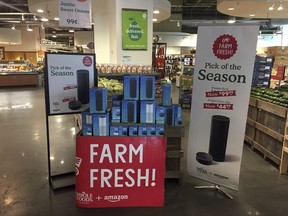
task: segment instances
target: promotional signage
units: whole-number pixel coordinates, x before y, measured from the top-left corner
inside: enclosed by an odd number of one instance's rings
[[[76,173],[76,180],[75,187],[76,193],[75,200],[78,207],[90,208],[101,207],[147,206],[164,206],[164,186],[165,166],[166,144],[166,138],[162,137],[99,137],[77,136],[76,145],[76,161],[75,165]]]
[[[148,16],[147,10],[122,9],[122,49],[125,50],[147,50],[147,18],[148,20],[147,14]]]
[[[91,28],[91,0],[58,0],[59,20],[59,26],[65,27],[82,28]]]
[[[91,54],[65,54],[45,53],[46,66],[45,75],[46,82],[45,86],[47,113],[48,115],[55,114],[64,114],[81,112],[86,110],[89,106],[89,88],[94,87],[95,58],[95,55]]]
[[[255,56],[257,38],[259,26],[234,26],[198,26],[198,32],[196,62],[194,73],[193,91],[189,132],[188,157],[188,173],[193,176],[220,185],[234,189],[238,189],[238,184],[244,139],[249,100]]]

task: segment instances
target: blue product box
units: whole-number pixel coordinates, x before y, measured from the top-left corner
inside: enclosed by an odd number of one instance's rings
[[[112,107],[111,110],[111,122],[118,123],[120,123],[121,119],[121,107]]]
[[[180,105],[174,105],[174,111],[175,115],[174,124],[175,126],[180,125],[182,125],[182,110]]]
[[[155,118],[156,120],[156,124],[164,124],[165,122],[165,107],[161,106],[156,106],[156,114]]]
[[[162,88],[162,106],[171,106],[171,85],[163,85]]]
[[[128,131],[129,129],[129,136],[138,136],[138,127],[136,126],[129,126]]]
[[[85,125],[92,125],[92,114],[90,112],[86,111],[84,112],[82,112],[82,123],[83,127]]]
[[[104,113],[106,114],[93,114],[92,119],[93,117],[93,136],[109,136],[109,113]]]
[[[123,80],[124,86],[123,85],[124,91],[124,100],[139,100],[139,76],[124,76]]]
[[[112,95],[112,107],[121,107],[121,101],[122,101],[124,96],[123,95],[119,95],[115,94],[116,95]]]
[[[155,122],[156,104],[156,102],[154,101],[140,101],[140,123],[150,123],[154,124]]]
[[[145,126],[138,126],[138,136],[147,136],[147,127]]]
[[[122,100],[121,111],[121,122],[124,123],[137,123],[137,101],[131,100]]]
[[[155,126],[147,126],[147,136],[155,136],[156,134],[156,130]]]
[[[166,107],[165,112],[165,125],[172,126],[176,125],[175,124],[175,115],[174,106],[168,106],[170,107]]]
[[[110,126],[110,136],[119,136],[119,127],[117,126]]]
[[[119,136],[127,136],[128,134],[128,127],[126,126],[119,126]]]
[[[82,125],[82,130],[83,136],[92,136],[93,134],[93,133],[92,130],[93,132],[92,127],[93,129],[92,125]]]
[[[90,104],[90,112],[93,113],[106,113],[107,107],[107,98],[108,92],[107,88],[100,88],[92,87],[94,88],[90,88],[89,94]]]
[[[155,77],[153,76],[140,76],[140,100],[154,100],[155,98]]]
[[[162,125],[160,126],[155,126],[156,136],[164,136],[164,126]]]

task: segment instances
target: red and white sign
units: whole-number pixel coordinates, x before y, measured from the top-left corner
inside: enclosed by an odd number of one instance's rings
[[[217,25],[213,26],[198,26],[197,50],[193,83],[193,91],[190,122],[187,161],[188,174],[207,181],[234,189],[238,189],[239,176],[241,163],[247,115],[254,63],[257,38],[259,26],[227,25]],[[201,158],[202,152],[206,153],[206,158]],[[207,161],[207,158],[214,158],[211,160]]]
[[[166,137],[99,137],[77,136],[76,145],[76,160],[75,167],[76,171],[75,196],[76,206],[86,208],[109,207],[142,206],[164,206],[164,185],[165,169],[166,141]]]

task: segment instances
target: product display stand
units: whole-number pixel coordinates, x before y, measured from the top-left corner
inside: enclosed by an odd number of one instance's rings
[[[225,196],[231,199],[233,199],[233,198],[230,194],[226,192],[218,185],[214,185],[212,186],[196,186],[193,188],[198,189],[211,189],[217,192],[219,192],[223,194]]]
[[[47,149],[48,167],[48,171],[49,183],[53,190],[59,189],[67,187],[70,187],[75,185],[75,171],[71,172],[63,173],[52,175],[51,169],[50,152],[50,140],[49,121],[49,117],[46,113],[46,124],[47,142]]]

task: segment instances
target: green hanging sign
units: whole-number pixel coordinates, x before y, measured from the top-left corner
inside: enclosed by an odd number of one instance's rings
[[[147,17],[148,15],[147,10],[125,9],[122,9],[122,49],[125,50],[147,50]]]

